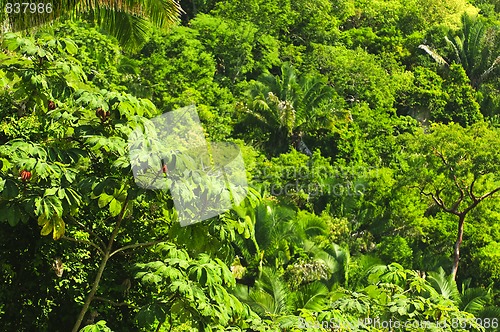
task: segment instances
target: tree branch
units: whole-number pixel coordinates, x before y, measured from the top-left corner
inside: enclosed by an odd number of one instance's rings
[[[462,188],[460,187],[459,186],[455,176],[454,177],[453,175],[456,186],[459,188],[460,193],[460,197],[458,199],[453,205],[451,209],[452,210],[457,212],[460,205],[463,200],[464,196],[464,192]]]
[[[446,212],[456,215],[458,215],[458,212],[455,210],[450,209],[445,206],[444,202],[439,195],[440,195],[441,190],[437,189],[435,194],[434,194],[430,192],[426,192],[422,189],[421,188],[420,193],[426,196],[431,197],[434,201],[440,208]]]
[[[435,195],[435,201],[439,201],[439,203],[438,205],[445,211],[449,213],[456,214],[457,214],[456,210],[451,209],[446,207],[444,202],[442,198],[441,199],[440,194],[442,190],[443,189],[437,189]],[[434,196],[433,197],[434,199]]]
[[[478,198],[468,207],[462,212],[464,215],[466,214],[476,206],[483,200],[487,198],[500,191],[500,187],[497,187],[497,188],[485,194]]]
[[[462,202],[465,195],[464,193],[464,189],[459,185],[458,180],[456,176],[453,168],[448,162],[445,158],[443,154],[436,149],[436,148],[432,147],[432,148],[437,156],[439,156],[443,163],[443,164],[449,168],[451,177],[460,194],[460,196],[457,201],[453,204],[453,207],[449,210],[452,211],[457,211],[460,204]]]
[[[473,190],[475,183],[478,178],[475,175],[474,178],[472,182],[469,187],[469,191],[468,192],[469,196],[472,200],[474,202],[478,200],[476,196],[474,195]]]
[[[495,189],[490,192],[485,194],[478,199],[478,201],[481,201],[485,199],[486,198],[491,196],[497,192],[499,192],[500,191],[500,187],[499,187]]]
[[[164,242],[165,242],[165,239],[159,239],[161,240],[152,241],[144,243],[139,243],[127,245],[120,248],[112,252],[109,256],[111,257],[119,252],[140,247],[145,247],[152,246],[159,243]]]
[[[95,248],[99,251],[100,254],[104,255],[104,250],[94,243],[90,241],[86,240],[77,239],[63,235],[61,238],[67,240],[78,243],[81,243],[89,245]]]

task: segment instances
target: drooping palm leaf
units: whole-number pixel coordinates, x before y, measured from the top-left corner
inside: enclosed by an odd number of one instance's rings
[[[496,69],[498,64],[500,64],[500,56],[498,56],[494,61],[491,66],[487,69],[481,74],[480,79],[481,82],[484,81],[489,78],[489,75]]]
[[[451,46],[455,54],[456,59],[457,63],[462,63],[462,58],[464,58],[463,49],[463,43],[461,39],[457,36],[455,37],[453,41],[446,36],[445,35],[445,39],[447,43]],[[464,59],[465,63],[466,66],[466,59]]]
[[[448,65],[448,64],[445,59],[441,56],[434,50],[429,47],[429,46],[421,44],[418,47],[423,50],[428,54],[440,65]]]
[[[40,8],[43,12],[34,14],[29,11],[9,14],[4,11],[0,12],[0,20],[8,25],[10,30],[17,31],[29,29],[50,23],[59,18],[76,20],[87,19],[97,24],[119,40],[123,45],[131,48],[136,47],[145,41],[149,23],[157,27],[163,28],[171,25],[178,21],[179,16],[182,10],[177,1],[173,0],[52,0],[49,7]]]
[[[135,49],[144,44],[147,40],[147,34],[150,28],[150,23],[144,18],[126,13],[122,11],[116,11],[108,9],[102,9],[98,12],[90,14],[92,18],[98,15],[95,19],[103,30],[107,33],[114,36],[120,44],[132,49]]]

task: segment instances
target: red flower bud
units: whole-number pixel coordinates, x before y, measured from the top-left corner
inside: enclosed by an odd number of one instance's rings
[[[24,170],[23,169],[20,173],[20,174],[22,181],[26,181],[25,182],[30,180],[32,176],[32,173],[28,171]]]

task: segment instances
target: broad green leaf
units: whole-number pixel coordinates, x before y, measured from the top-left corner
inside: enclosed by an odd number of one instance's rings
[[[35,55],[37,53],[38,49],[36,46],[30,43],[31,44],[24,45],[21,49],[21,51],[27,55]]]
[[[4,45],[8,48],[9,51],[13,51],[17,49],[19,46],[20,38],[15,34],[10,32],[6,34],[3,41]]]
[[[65,44],[65,48],[68,53],[74,55],[72,54],[76,54],[78,51],[78,49],[77,45],[71,40],[66,38],[63,40]]]
[[[122,156],[113,162],[113,167],[120,168],[126,168],[130,166],[130,163],[129,158],[126,157],[126,156]]]
[[[14,205],[11,205],[9,209],[7,211],[7,219],[8,223],[12,226],[16,226],[18,223],[21,217],[19,207]]]
[[[51,188],[49,188],[45,190],[44,196],[50,196],[54,195],[58,192],[59,188],[55,187]]]
[[[62,218],[56,218],[58,219],[54,220],[53,233],[53,239],[56,240],[60,239],[64,234],[65,232],[65,224]]]
[[[99,196],[98,205],[101,209],[102,208],[104,207],[113,200],[114,200],[114,197],[105,193],[103,193]]]
[[[3,197],[8,200],[16,197],[19,195],[19,189],[16,183],[13,181],[9,179],[6,179],[2,193]]]
[[[109,208],[110,213],[112,217],[119,215],[123,204],[116,199],[112,199],[110,203]]]
[[[163,279],[159,276],[153,273],[147,273],[142,277],[141,281],[147,284],[155,284],[160,283]]]
[[[40,234],[43,236],[45,236],[49,234],[53,229],[53,225],[51,221],[44,216],[40,216],[38,219],[38,224],[42,226],[42,228]]]
[[[106,321],[102,320],[96,323],[97,324],[88,325],[81,329],[80,332],[112,332],[112,330],[106,325]]]
[[[37,208],[36,212],[39,216],[41,214],[46,216],[48,218],[52,218],[53,216],[57,216],[61,217],[63,212],[62,202],[61,201],[58,197],[54,195],[49,195],[51,196],[45,196],[41,198],[40,206],[38,208],[38,203],[34,203]]]

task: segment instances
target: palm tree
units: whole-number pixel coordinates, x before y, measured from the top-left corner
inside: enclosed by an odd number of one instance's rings
[[[328,308],[328,296],[329,292],[328,287],[322,283],[317,281],[303,285],[296,291],[292,291],[286,282],[274,268],[268,267],[264,267],[263,272],[252,288],[247,288],[241,285],[237,286],[234,292],[238,298],[249,305],[251,309],[264,318],[276,319],[281,328],[285,328],[296,327],[299,321],[297,314],[301,309],[307,309],[313,311],[319,312]]]
[[[490,78],[500,63],[500,55],[495,55],[491,54],[491,45],[488,45],[487,38],[488,29],[484,22],[477,17],[470,16],[466,12],[462,17],[462,28],[454,34],[445,37],[447,43],[451,46],[454,62],[462,65],[467,75],[471,81],[471,85],[476,89],[484,82]],[[449,62],[437,52],[427,45],[422,44],[418,47],[428,53],[440,66],[449,66]]]
[[[492,288],[488,289],[476,287],[469,287],[470,283],[470,278],[466,282],[462,283],[462,289],[460,294],[460,298],[459,305],[460,310],[468,312],[473,314],[477,318],[483,318],[495,319],[500,320],[500,308],[494,305],[494,294]]]
[[[15,31],[25,30],[52,22],[57,19],[85,19],[96,24],[105,31],[117,38],[121,45],[131,49],[137,48],[144,43],[151,24],[161,28],[167,27],[177,22],[182,9],[176,0],[55,0],[37,5],[34,15],[30,6],[16,8],[11,6],[11,14],[4,10],[5,5],[0,13],[0,19],[10,30]],[[19,14],[14,13],[19,10]]]
[[[251,307],[257,312],[263,315],[280,315],[289,313],[293,310],[294,304],[294,300],[287,285],[278,274],[276,270],[264,266],[262,275],[256,283],[255,287],[251,290],[249,295]]]
[[[294,67],[288,63],[284,63],[281,68],[281,74],[274,76],[268,72],[261,76],[246,93],[250,101],[243,108],[258,124],[266,132],[270,133],[270,139],[277,148],[277,152],[281,152],[287,148],[291,142],[292,137],[298,138],[296,145],[297,149],[301,144],[302,138],[301,132],[312,128],[325,127],[327,120],[326,114],[319,114],[318,109],[332,98],[333,90],[325,81],[316,76],[305,76],[299,77]]]

